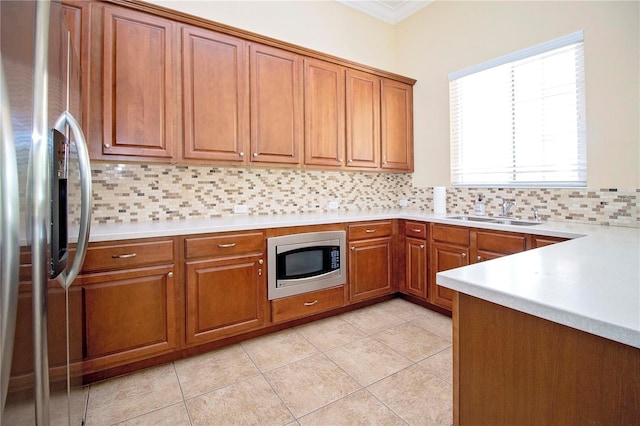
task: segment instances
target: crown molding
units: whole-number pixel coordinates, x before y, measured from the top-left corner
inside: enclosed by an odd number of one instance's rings
[[[388,23],[394,25],[436,0],[336,0],[337,2],[367,14]]]

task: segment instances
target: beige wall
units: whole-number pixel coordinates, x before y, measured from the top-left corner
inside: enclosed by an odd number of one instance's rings
[[[333,1],[235,1],[147,0],[154,3],[236,27],[418,79],[414,89],[415,163],[414,185],[421,187],[449,185],[448,73],[578,30],[584,30],[588,157],[588,187],[640,188],[640,2],[592,1],[456,1],[438,0],[395,26],[387,24]]]
[[[449,156],[448,73],[578,30],[584,30],[585,76],[587,112],[588,168],[588,186],[594,188],[640,188],[640,111],[639,107],[640,85],[640,3],[635,1],[623,2],[606,1],[500,2],[470,1],[464,2],[439,0],[395,26],[399,72],[419,80],[414,89],[415,146],[416,170],[413,184],[420,187],[449,185]]]
[[[333,1],[264,1],[164,0],[146,0],[150,3],[156,4],[263,35],[326,53],[363,64],[390,71],[395,70],[394,28],[393,26]]]

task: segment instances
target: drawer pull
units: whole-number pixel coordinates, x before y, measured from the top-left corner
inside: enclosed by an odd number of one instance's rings
[[[421,229],[410,229],[411,232],[420,233],[421,231]]]
[[[135,256],[138,254],[134,253],[129,253],[131,254],[113,255],[112,254],[112,258],[115,259],[121,259],[137,257]]]
[[[218,247],[221,248],[231,248],[236,246],[236,243],[229,243],[227,244],[218,244]]]
[[[424,243],[423,245],[422,243],[420,246],[421,249],[424,249],[425,247]]]
[[[368,233],[373,233],[377,231],[374,229],[366,229],[365,232]]]
[[[306,302],[305,301],[304,306],[313,306],[318,303],[318,300],[314,300],[313,302]]]

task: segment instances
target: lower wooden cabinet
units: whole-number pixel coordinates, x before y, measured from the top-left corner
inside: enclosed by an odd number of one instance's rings
[[[83,370],[88,373],[169,352],[175,348],[177,343],[176,324],[176,292],[174,286],[175,279],[172,265],[79,276],[75,284],[82,289],[82,300],[84,308],[84,320],[85,342]]]
[[[262,255],[231,259],[225,259],[190,261],[186,262],[187,314],[187,334],[186,338],[188,343],[201,343],[227,337],[261,327],[265,322],[266,285],[264,278]]]
[[[186,344],[193,345],[221,339],[263,327],[267,321],[266,271],[264,258],[265,237],[262,231],[247,231],[212,234],[185,238],[184,243],[185,262],[186,320]]]
[[[453,298],[456,293],[452,290],[441,286],[436,283],[436,273],[459,267],[465,266],[469,264],[469,251],[468,247],[439,243],[432,243],[430,265],[431,272],[430,283],[430,298],[432,303],[441,307],[451,310]]]
[[[364,300],[383,295],[393,293],[393,289],[391,276],[392,272],[392,237],[379,238],[350,242],[349,261],[349,271],[350,301],[353,302]]]
[[[428,258],[427,240],[412,238],[407,238],[405,243],[406,281],[406,292],[423,300],[427,300],[428,296],[427,268]]]

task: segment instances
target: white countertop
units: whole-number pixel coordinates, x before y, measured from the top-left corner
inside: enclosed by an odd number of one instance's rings
[[[640,229],[554,222],[549,222],[534,226],[517,226],[470,222],[448,219],[444,216],[402,209],[384,211],[260,216],[236,216],[193,220],[102,225],[92,225],[91,242],[230,231],[398,218],[460,225],[488,229],[572,238],[570,241],[439,273],[437,277],[438,284],[483,299],[619,342],[640,348]]]

